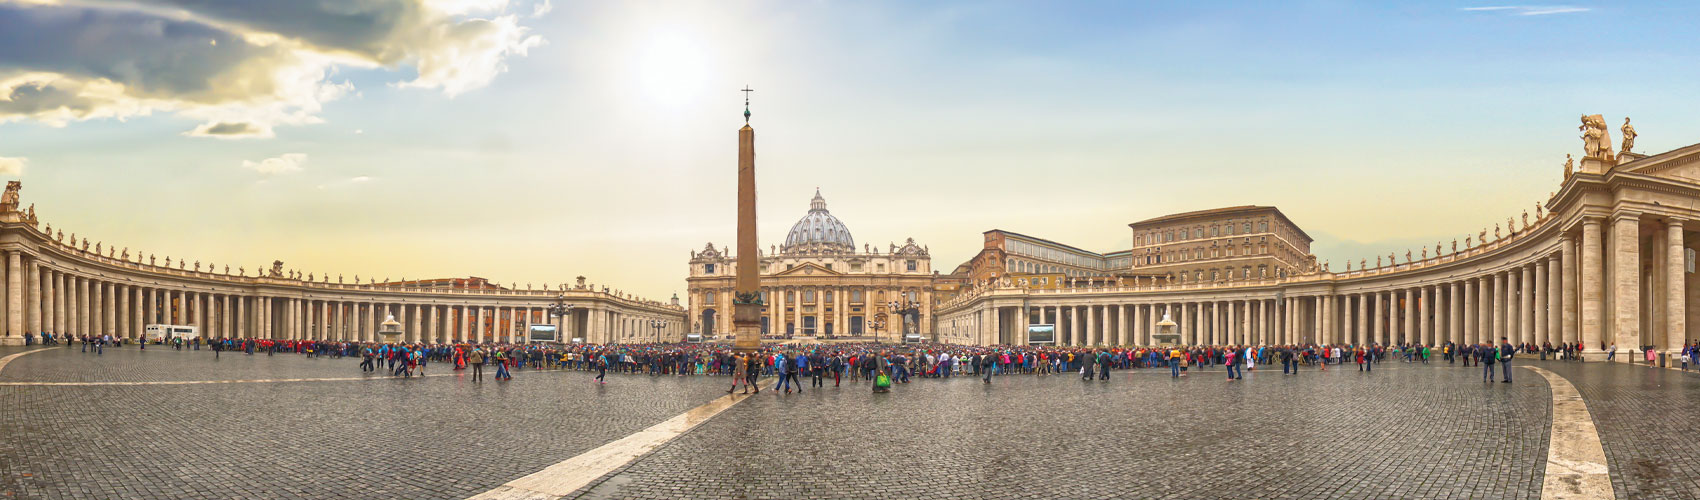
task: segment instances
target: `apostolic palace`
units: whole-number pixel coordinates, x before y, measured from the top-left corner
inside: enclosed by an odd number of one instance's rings
[[[1310,254],[1311,236],[1274,206],[1241,206],[1183,212],[1128,224],[1132,247],[1101,253],[996,228],[982,233],[983,249],[947,273],[934,270],[928,249],[910,238],[881,248],[857,242],[818,192],[784,239],[760,254],[759,331],[768,338],[904,338],[970,344],[1053,342],[1065,345],[1149,344],[1164,318],[1175,325],[1182,343],[1438,343],[1447,341],[1582,342],[1589,352],[1630,348],[1681,349],[1692,315],[1700,311],[1687,225],[1700,217],[1700,144],[1653,155],[1632,152],[1634,131],[1625,125],[1622,152],[1615,152],[1602,116],[1583,116],[1584,149],[1579,166],[1567,159],[1559,189],[1544,203],[1459,241],[1333,265]],[[380,320],[392,314],[404,325],[405,341],[518,340],[531,325],[554,325],[563,341],[622,343],[683,340],[688,332],[723,340],[731,330],[737,257],[711,243],[690,254],[685,305],[635,298],[595,285],[498,286],[476,278],[377,282],[284,270],[280,261],[265,269],[228,269],[119,250],[40,226],[33,207],[19,205],[20,183],[12,182],[0,203],[0,276],[7,304],[0,312],[4,344],[21,344],[24,332],[140,336],[146,324],[200,325],[208,336],[374,340]],[[547,311],[569,305],[561,317]]]

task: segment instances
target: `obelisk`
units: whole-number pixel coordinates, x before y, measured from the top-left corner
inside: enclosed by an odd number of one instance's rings
[[[735,348],[740,351],[756,351],[761,347],[760,320],[762,303],[759,280],[759,249],[757,245],[754,132],[748,123],[750,117],[748,94],[752,90],[747,87],[743,91],[746,96],[745,125],[739,131],[738,186],[737,272],[734,291],[733,330],[736,335]]]

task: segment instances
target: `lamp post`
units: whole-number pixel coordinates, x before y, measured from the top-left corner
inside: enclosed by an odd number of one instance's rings
[[[880,344],[880,332],[885,325],[886,313],[880,313],[875,316],[870,325],[875,332],[875,342]]]
[[[553,318],[558,318],[567,317],[576,306],[565,303],[566,297],[564,293],[557,295],[556,302],[546,308],[546,313]],[[558,332],[560,336],[559,339],[565,343],[571,343],[567,339],[572,338],[566,336],[571,332]]]
[[[656,319],[649,320],[649,324],[656,332],[656,343],[661,343],[661,330],[667,323],[664,321]]]
[[[920,304],[918,301],[906,300],[891,301],[887,305],[889,311],[896,312],[899,316],[898,322],[900,329],[900,335],[904,335],[908,333],[906,329],[907,325],[907,317],[911,314],[918,314]],[[904,339],[900,337],[897,342],[901,343]]]

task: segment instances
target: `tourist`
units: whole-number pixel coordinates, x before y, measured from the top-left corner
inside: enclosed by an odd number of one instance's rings
[[[993,366],[996,360],[995,353],[984,354],[978,355],[979,363],[978,370],[982,377],[984,383],[990,385],[993,372]]]
[[[1607,348],[1607,357],[1606,361],[1614,361],[1617,348],[1616,344],[1614,343]]]
[[[739,354],[733,358],[734,365],[732,386],[726,392],[730,394],[742,384],[744,388],[743,394],[748,394],[749,386],[748,382],[746,378],[748,368],[745,363],[745,355]]]
[[[472,366],[473,381],[481,381],[483,377],[483,368],[485,360],[485,351],[480,347],[474,347],[468,355],[468,359]],[[596,380],[601,380],[600,374]]]
[[[1477,345],[1475,350],[1477,354],[1478,365],[1482,367],[1484,375],[1484,382],[1493,382],[1495,374],[1494,369],[1494,365],[1499,355],[1498,350],[1486,345]]]
[[[1227,379],[1231,382],[1240,378],[1238,374],[1239,370],[1237,350],[1228,350],[1225,356],[1225,363],[1227,370]]]
[[[497,368],[495,378],[500,382],[512,379],[508,366],[512,358],[508,355],[506,351],[499,349],[495,351],[495,361]]]
[[[1502,383],[1512,383],[1511,376],[1512,361],[1515,352],[1515,348],[1507,342],[1506,338],[1502,337],[1498,353],[1500,357],[1497,361],[1499,362],[1502,368]]]

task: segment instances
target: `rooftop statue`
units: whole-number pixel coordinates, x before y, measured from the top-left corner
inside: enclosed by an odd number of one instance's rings
[[[20,203],[19,194],[21,187],[21,181],[9,181],[5,190],[4,194],[0,194],[0,212],[16,212]]]
[[[1584,142],[1585,158],[1608,160],[1612,158],[1611,140],[1602,115],[1596,114],[1594,115],[1584,115],[1580,118],[1581,122],[1579,129],[1582,133],[1582,138]]]
[[[1630,118],[1625,116],[1625,121],[1621,128],[1621,132],[1623,137],[1621,151],[1623,153],[1630,153],[1634,145],[1634,141],[1638,134],[1630,123]]]
[[[1574,167],[1573,160],[1570,154],[1566,154],[1566,160],[1564,164],[1564,178],[1567,179],[1573,175],[1574,171]]]

